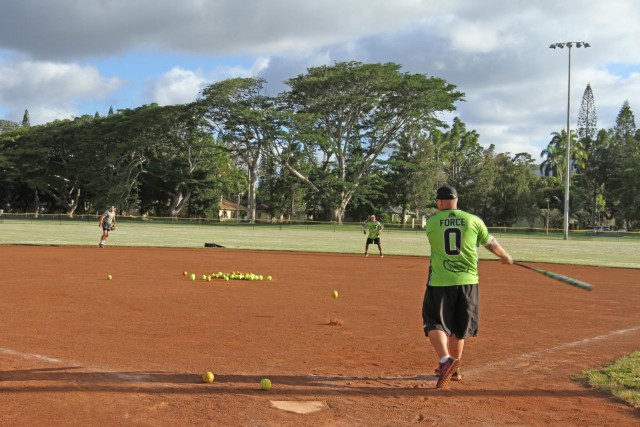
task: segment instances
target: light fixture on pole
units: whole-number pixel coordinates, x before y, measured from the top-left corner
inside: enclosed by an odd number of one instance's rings
[[[566,137],[566,162],[565,185],[564,216],[563,226],[564,230],[564,239],[568,240],[569,220],[569,198],[570,184],[571,162],[570,140],[571,136],[570,131],[570,96],[571,74],[571,49],[574,45],[578,48],[582,47],[586,48],[590,47],[590,44],[586,42],[563,42],[559,43],[553,43],[548,47],[554,49],[558,48],[562,49],[566,46],[568,49],[568,85],[567,108]]]

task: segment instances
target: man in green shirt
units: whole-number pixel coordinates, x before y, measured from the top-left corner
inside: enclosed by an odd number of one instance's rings
[[[478,330],[478,285],[479,281],[477,248],[481,245],[499,257],[503,264],[513,264],[512,258],[489,232],[483,221],[478,217],[457,208],[458,196],[456,190],[449,186],[442,186],[437,191],[436,201],[439,212],[430,217],[426,223],[426,230],[431,249],[429,276],[423,302],[423,312],[424,331],[441,361],[436,372],[439,376],[436,388],[443,388],[451,379],[458,380],[462,379],[458,367],[466,338],[477,336]]]
[[[383,255],[380,240],[380,235],[384,227],[378,220],[377,222],[375,215],[371,215],[370,220],[363,224],[363,233],[368,235],[365,246],[365,257],[368,256],[368,249],[370,244],[377,244],[381,258]]]

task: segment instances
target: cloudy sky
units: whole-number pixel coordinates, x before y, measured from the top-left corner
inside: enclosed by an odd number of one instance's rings
[[[403,71],[444,78],[466,94],[466,101],[457,105],[456,115],[481,134],[481,145],[495,144],[498,152],[528,152],[538,159],[554,132],[566,127],[569,49],[549,49],[550,43],[587,41],[592,47],[571,50],[571,123],[574,128],[584,90],[589,82],[594,94],[599,128],[611,128],[625,99],[640,122],[640,3],[636,0],[197,0],[0,0],[0,118],[20,122],[27,108],[33,125],[88,114],[106,114],[110,106],[117,110],[156,102],[163,105],[194,101],[204,86],[231,77],[259,76],[267,79],[269,92],[273,95],[286,89],[283,81],[305,72],[308,67],[352,60],[369,63],[394,62],[403,65]]]

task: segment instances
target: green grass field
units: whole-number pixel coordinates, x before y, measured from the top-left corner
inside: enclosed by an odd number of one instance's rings
[[[197,222],[174,224],[167,222],[121,221],[107,242],[109,246],[187,247],[203,248],[205,242],[215,243],[228,248],[238,249],[354,253],[364,253],[365,237],[358,225],[265,225],[209,223],[200,226]],[[565,240],[542,234],[510,234],[496,233],[496,237],[516,260],[523,261],[631,268],[640,269],[640,239],[630,238],[599,237],[587,238],[582,235]],[[22,221],[6,220],[0,221],[0,244],[59,245],[76,245],[97,246],[102,232],[95,221],[63,221],[39,219]],[[386,228],[382,236],[384,255],[428,256],[430,249],[425,233],[420,229],[406,230]],[[480,247],[479,254],[481,259],[492,259],[496,258],[488,251]],[[369,251],[375,253],[377,249],[373,246]]]

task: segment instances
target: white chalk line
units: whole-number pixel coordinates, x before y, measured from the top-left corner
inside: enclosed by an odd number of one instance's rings
[[[505,365],[513,365],[520,361],[531,359],[544,354],[548,354],[574,347],[588,344],[593,342],[600,341],[620,335],[640,331],[640,325],[629,328],[613,331],[606,334],[573,342],[563,344],[553,347],[528,353],[494,362],[475,369],[465,370],[464,374],[480,374],[485,371],[498,368]],[[313,375],[307,376],[307,378],[322,381],[354,381],[358,380],[362,381],[383,380],[394,381],[435,379],[436,375],[421,375],[402,377],[385,377],[383,376],[374,378],[370,377],[344,376],[321,376]]]
[[[640,324],[634,327],[613,331],[606,334],[573,342],[563,344],[553,347],[528,353],[494,362],[475,369],[468,370],[464,373],[471,374],[481,373],[485,371],[498,368],[505,365],[513,365],[520,361],[524,361],[528,359],[532,359],[538,356],[546,354],[551,354],[571,348],[589,344],[595,342],[605,340],[620,335],[640,331]]]
[[[30,354],[18,352],[14,350],[6,348],[0,348],[0,353],[14,356],[18,356],[24,359],[29,360],[37,360],[42,361],[53,364],[62,363],[62,360],[41,355],[35,354]],[[73,367],[79,367],[74,365]]]
[[[100,373],[106,375],[113,376],[122,380],[131,381],[142,381],[146,380],[151,376],[144,374],[127,374],[119,372],[107,370],[95,367],[87,367],[77,363],[60,359],[37,354],[19,352],[12,349],[0,347],[0,353],[3,354],[19,357],[26,360],[35,360],[45,362],[51,364],[63,364],[71,368],[77,368],[87,370],[91,372]]]
[[[553,347],[528,353],[494,362],[486,365],[482,367],[465,371],[465,374],[477,374],[487,370],[498,368],[504,365],[512,365],[516,362],[534,358],[538,356],[564,350],[570,348],[588,344],[593,342],[605,340],[617,336],[640,331],[640,325],[634,327],[613,331],[603,335],[563,344]],[[37,354],[20,352],[7,348],[0,347],[0,353],[20,357],[26,360],[36,360],[52,364],[64,364],[73,368],[79,368],[102,374],[113,376],[122,380],[136,382],[142,382],[150,379],[150,375],[144,374],[129,374],[93,367],[86,367],[74,362],[65,361],[60,359]],[[435,375],[430,375],[402,376],[382,376],[378,377],[346,376],[335,375],[331,376],[309,375],[305,376],[306,379],[318,381],[367,381],[380,380],[391,381],[424,380],[435,378]]]

